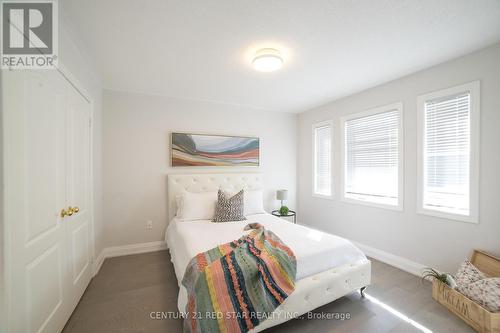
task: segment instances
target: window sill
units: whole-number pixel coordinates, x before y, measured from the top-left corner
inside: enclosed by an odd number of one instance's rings
[[[478,224],[479,220],[477,216],[468,216],[450,213],[440,211],[421,208],[417,210],[418,214],[430,216],[455,221],[466,223],[474,224]]]
[[[341,201],[347,203],[361,205],[378,208],[395,211],[400,211],[402,213],[403,209],[402,205],[395,206],[386,204],[376,203],[368,201],[354,199],[350,198],[342,197]]]
[[[325,195],[314,193],[313,192],[312,197],[317,198],[323,199],[332,200],[334,199],[334,195],[333,194],[331,195]]]

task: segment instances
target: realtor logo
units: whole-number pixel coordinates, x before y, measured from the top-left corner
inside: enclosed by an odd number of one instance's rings
[[[1,67],[12,69],[48,69],[57,67],[58,36],[57,31],[57,2],[53,0],[37,1],[4,1],[1,2],[2,38]]]

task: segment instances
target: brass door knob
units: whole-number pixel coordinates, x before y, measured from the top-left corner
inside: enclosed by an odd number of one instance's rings
[[[67,216],[71,216],[73,215],[73,211],[70,206],[67,211],[63,208],[60,213],[61,218],[65,218]]]
[[[76,207],[71,207],[71,206],[67,209],[69,210],[73,213],[78,213],[80,211],[79,207],[75,206]]]

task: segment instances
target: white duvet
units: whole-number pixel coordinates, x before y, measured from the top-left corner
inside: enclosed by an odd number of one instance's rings
[[[165,237],[170,253],[180,288],[178,304],[180,311],[184,311],[187,300],[185,288],[181,286],[182,277],[189,262],[194,256],[218,245],[238,239],[244,234],[243,228],[249,223],[258,222],[265,226],[269,230],[273,231],[279,238],[293,250],[297,260],[297,280],[346,264],[367,260],[364,254],[349,241],[343,238],[289,222],[269,214],[258,214],[248,216],[246,221],[215,223],[208,220],[186,221],[180,221],[174,218],[168,226]]]

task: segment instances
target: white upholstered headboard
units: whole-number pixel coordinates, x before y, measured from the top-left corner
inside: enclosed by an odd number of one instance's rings
[[[175,216],[176,208],[176,196],[185,190],[191,192],[195,192],[216,191],[220,188],[229,191],[243,189],[253,190],[258,189],[262,189],[262,176],[258,173],[212,173],[214,174],[207,173],[205,174],[168,174],[168,207],[169,221]]]

